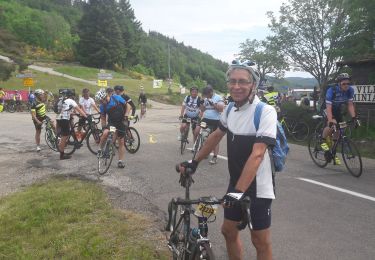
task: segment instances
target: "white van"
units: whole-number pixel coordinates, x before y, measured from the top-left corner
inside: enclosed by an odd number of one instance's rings
[[[290,96],[292,96],[298,106],[300,106],[303,99],[307,98],[309,101],[310,107],[313,107],[314,102],[313,100],[313,96],[314,90],[312,89],[292,89],[290,92]]]

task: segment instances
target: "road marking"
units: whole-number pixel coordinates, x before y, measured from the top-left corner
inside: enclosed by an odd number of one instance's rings
[[[302,178],[295,178],[306,182],[307,182],[325,187],[331,189],[345,193],[358,197],[366,199],[375,202],[375,197],[373,197],[360,193],[355,192],[345,189],[334,186],[316,181],[310,179]]]
[[[228,158],[224,156],[218,155],[217,156],[217,157],[224,160],[228,160]],[[191,151],[194,149],[190,148],[186,148],[186,149]],[[211,156],[213,156],[213,153],[210,153]]]

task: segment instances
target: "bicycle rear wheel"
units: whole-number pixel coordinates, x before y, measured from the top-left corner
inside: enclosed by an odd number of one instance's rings
[[[129,153],[133,154],[137,152],[139,150],[140,146],[140,137],[138,132],[134,127],[130,127],[127,129],[126,130],[124,142],[125,148]]]
[[[16,111],[16,107],[15,104],[8,104],[7,109],[8,112],[10,113],[14,113]]]
[[[107,141],[102,151],[98,156],[98,173],[101,175],[105,174],[108,170],[110,166],[113,159],[114,153],[114,147],[112,143],[108,141]]]
[[[321,145],[322,141],[321,140],[321,135],[317,132],[315,132],[311,137],[308,142],[308,147],[310,156],[314,163],[319,167],[323,168],[327,166],[328,162],[326,159],[325,154],[326,153],[322,150]]]
[[[188,233],[185,231],[190,229],[189,227],[185,227],[184,219],[181,219],[180,223],[177,222],[177,218],[183,210],[182,206],[177,206],[170,202],[168,206],[168,210],[170,218],[167,225],[166,230],[172,232],[169,239],[168,244],[172,252],[172,256],[174,260],[188,260],[190,255],[187,249]]]
[[[204,242],[206,243],[203,243],[196,245],[196,247],[194,251],[192,259],[197,260],[205,259],[206,260],[211,260],[215,259],[212,249],[209,242]]]
[[[362,161],[361,156],[358,149],[352,140],[348,139],[344,139],[342,142],[342,157],[344,161],[346,167],[351,174],[355,177],[360,177],[362,173]]]
[[[300,142],[306,140],[309,134],[309,129],[308,125],[304,122],[297,122],[294,126],[292,130],[292,135],[295,140]]]
[[[63,151],[60,151],[59,146],[61,139],[61,135],[58,135],[56,139],[56,147],[59,152],[65,152],[63,153],[67,155],[71,155],[75,152],[76,148],[76,141],[74,137],[73,137],[71,133],[69,135]]]
[[[57,146],[56,145],[56,135],[54,131],[50,127],[46,127],[45,136],[45,140],[47,144],[52,150],[57,152],[58,150]]]
[[[89,150],[92,154],[96,155],[98,150],[99,150],[100,137],[102,136],[102,130],[98,129],[95,129],[89,133],[86,138],[86,143]]]

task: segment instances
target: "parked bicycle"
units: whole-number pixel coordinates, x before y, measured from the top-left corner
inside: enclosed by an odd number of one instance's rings
[[[47,116],[46,117],[43,123],[45,127],[45,140],[47,144],[52,150],[57,152],[58,150],[57,146],[55,129],[53,127],[51,119]]]
[[[190,199],[190,185],[194,182],[190,173],[185,174],[180,176],[180,182],[183,187],[185,187],[185,199],[177,198],[172,199],[168,205],[168,222],[165,230],[171,232],[168,241],[168,248],[172,251],[173,259],[179,259],[183,260],[194,259],[203,259],[210,260],[215,259],[210,240],[208,237],[208,223],[213,223],[216,219],[217,204],[218,205],[226,202],[222,199],[218,199],[214,197],[203,197],[193,200]],[[236,227],[240,230],[244,229],[247,225],[251,229],[250,208],[250,201],[249,197],[246,197],[238,203],[240,202],[243,213],[242,222]],[[194,228],[191,224],[191,215],[195,216],[198,220],[198,226]],[[192,205],[198,205],[194,210]]]
[[[124,142],[125,148],[129,153],[134,154],[139,150],[140,146],[140,136],[138,132],[135,128],[130,126],[130,120],[131,122],[133,119],[133,124],[137,123],[139,120],[138,114],[137,116],[128,116],[129,124],[129,125],[125,125],[125,131]],[[115,144],[115,146],[118,150],[118,144],[116,139]]]
[[[14,113],[16,110],[16,105],[15,101],[11,100],[6,100],[3,107],[3,111],[6,111],[10,113]]]
[[[202,147],[204,143],[212,131],[213,130],[209,127],[208,127],[206,122],[201,122],[200,125],[200,131],[198,136],[194,144],[193,149],[193,159],[194,159],[197,153]]]
[[[198,119],[186,118],[181,119],[186,123],[186,125],[185,129],[181,136],[180,147],[181,156],[183,154],[186,148],[186,146],[189,142],[188,138],[191,124],[198,124],[199,122],[199,120]]]
[[[296,119],[293,120],[289,118],[286,114],[283,114],[280,120],[279,120],[286,134],[293,137],[294,140],[300,142],[306,140],[309,135],[309,126],[305,122],[300,119],[296,120]]]
[[[97,156],[98,158],[98,173],[101,175],[105,174],[108,170],[112,162],[113,158],[115,154],[115,148],[113,138],[116,131],[116,127],[110,125],[109,129],[109,133],[106,141],[103,147]]]
[[[355,177],[360,177],[362,173],[362,161],[361,156],[358,149],[355,144],[345,132],[348,127],[353,124],[353,121],[341,122],[334,126],[334,132],[338,132],[338,136],[337,140],[333,140],[333,143],[329,151],[324,151],[321,146],[323,140],[322,136],[324,127],[324,117],[321,115],[314,115],[313,119],[321,121],[320,122],[309,140],[308,145],[309,152],[310,156],[315,164],[322,168],[326,167],[331,161],[335,165],[336,163],[334,159],[337,153],[341,152],[344,163],[348,171]]]

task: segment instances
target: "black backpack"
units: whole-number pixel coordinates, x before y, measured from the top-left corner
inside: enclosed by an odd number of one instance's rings
[[[117,100],[112,97],[111,96],[111,100],[113,98],[116,104],[115,106],[111,107],[109,111],[106,111],[106,106],[105,104],[104,109],[108,116],[108,121],[111,122],[122,122],[124,118],[125,109],[123,104],[122,104]]]
[[[201,101],[199,95],[197,98],[197,106],[199,107],[201,105]],[[188,96],[187,97],[186,104],[189,103],[190,99],[190,95]]]

